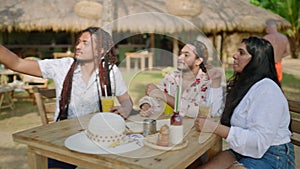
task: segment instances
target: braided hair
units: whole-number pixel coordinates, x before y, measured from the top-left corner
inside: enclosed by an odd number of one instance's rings
[[[95,45],[92,40],[92,49],[94,52],[94,47],[97,47],[97,53],[92,54],[97,57],[99,65],[99,79],[101,79],[101,92],[104,96],[105,92],[104,86],[106,86],[107,94],[112,95],[111,85],[110,78],[109,74],[113,67],[116,62],[116,57],[115,50],[112,38],[109,33],[98,27],[89,27],[81,32],[81,34],[86,33],[84,32],[89,32],[92,38],[94,37]],[[71,66],[66,76],[64,81],[60,99],[59,102],[59,113],[58,117],[56,121],[67,119],[68,115],[68,109],[71,97],[72,85],[72,81],[75,68],[78,64],[78,60],[74,56],[74,61]],[[98,88],[99,104],[99,110],[102,111],[101,100],[99,93],[99,89]],[[103,48],[104,53],[100,52]]]

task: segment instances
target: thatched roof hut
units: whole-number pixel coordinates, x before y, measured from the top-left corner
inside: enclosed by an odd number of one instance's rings
[[[207,35],[213,38],[212,41],[218,51],[223,51],[225,42],[229,37],[233,32],[243,33],[260,34],[264,32],[265,22],[269,19],[273,19],[277,21],[279,29],[283,30],[290,27],[290,23],[278,15],[273,14],[262,8],[252,5],[245,0],[153,0],[149,1],[139,0],[46,0],[1,0],[0,5],[0,31],[45,31],[47,30],[72,32],[72,43],[74,44],[74,33],[91,26],[107,27],[114,32],[147,33],[173,34],[185,32],[189,33],[193,37],[190,32],[196,31],[198,32],[202,31]],[[177,54],[178,50],[175,40],[173,52]],[[226,43],[228,46],[235,46],[235,44]],[[151,39],[154,43],[153,35]]]
[[[242,32],[264,32],[265,21],[270,18],[277,20],[280,28],[286,28],[290,26],[288,22],[279,16],[271,13],[263,9],[250,4],[245,0],[159,0],[146,1],[142,0],[110,0],[113,4],[114,9],[113,14],[113,19],[124,18],[116,21],[112,29],[116,31],[143,32],[174,32],[187,31],[191,28],[178,22],[178,18],[170,16],[174,15],[182,17],[193,24],[205,33],[231,32],[235,31]],[[102,21],[106,16],[103,4],[106,0],[10,0],[1,0],[0,5],[0,30],[5,31],[10,31],[14,30],[19,31],[43,31],[47,30],[75,32],[79,31],[89,26],[103,26]],[[169,15],[148,14],[144,16],[140,14],[146,12],[156,12],[165,13]]]

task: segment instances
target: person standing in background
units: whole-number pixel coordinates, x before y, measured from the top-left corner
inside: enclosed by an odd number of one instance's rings
[[[272,45],[274,50],[274,54],[275,64],[277,75],[279,82],[283,81],[282,80],[282,59],[290,54],[290,47],[288,39],[285,35],[278,32],[277,30],[277,26],[275,20],[270,19],[266,21],[266,29],[267,35],[264,36],[264,39],[268,40]]]

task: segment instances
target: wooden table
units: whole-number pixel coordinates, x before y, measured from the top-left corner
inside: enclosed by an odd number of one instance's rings
[[[120,155],[109,154],[101,155],[96,155],[81,153],[69,150],[64,145],[64,140],[68,137],[81,131],[86,126],[91,115],[86,115],[78,119],[76,118],[49,124],[45,126],[41,126],[16,133],[13,134],[14,141],[28,145],[28,156],[29,168],[34,169],[47,169],[47,157],[53,158],[62,161],[86,168],[91,168],[95,169],[100,168],[129,169],[139,169],[143,168],[152,169],[163,169],[165,168],[180,169],[184,168],[188,166],[199,157],[207,151],[211,150],[212,155],[220,151],[222,147],[221,138],[215,135],[213,135],[205,142],[201,144],[198,143],[199,132],[194,129],[190,130],[185,138],[188,140],[188,147],[175,151],[168,151],[166,152],[152,149],[146,146],[136,150]],[[184,119],[184,124],[189,124],[193,123],[193,119]],[[129,156],[134,156],[137,158],[129,158]],[[139,157],[147,157],[148,158],[141,158]],[[157,154],[154,157],[153,154]]]
[[[148,58],[148,68],[151,70],[153,66],[153,53],[151,52],[127,52],[125,53],[126,57],[126,70],[128,71],[130,70],[130,66],[131,62],[130,64],[131,59],[136,59],[135,61],[135,69],[137,69],[138,65],[138,61],[137,59],[140,59],[141,61],[141,70],[145,70],[145,59]]]
[[[11,70],[9,69],[2,69],[4,70],[0,70],[0,77],[1,75],[0,80],[0,85],[7,85],[8,81],[7,83],[7,77],[9,76],[13,76],[13,81],[17,80],[17,75],[19,75],[19,73]]]

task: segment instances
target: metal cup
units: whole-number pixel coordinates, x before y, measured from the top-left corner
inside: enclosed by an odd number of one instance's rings
[[[150,134],[155,134],[156,132],[156,120],[152,119],[144,119],[143,124],[143,136],[152,135]]]

